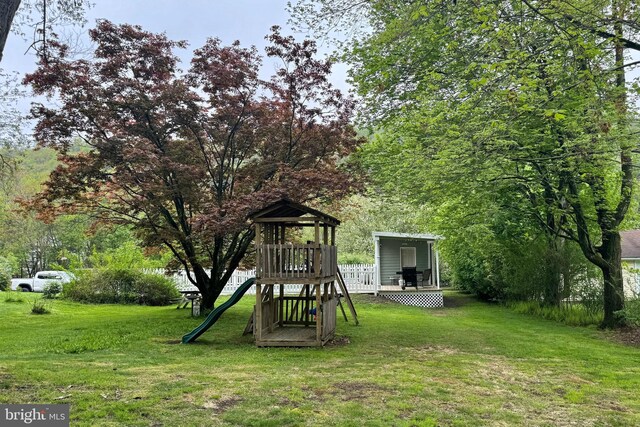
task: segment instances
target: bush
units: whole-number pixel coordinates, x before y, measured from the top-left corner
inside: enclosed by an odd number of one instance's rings
[[[11,262],[7,259],[3,257],[0,257],[0,291],[6,291],[10,290],[11,285],[12,269]]]
[[[63,287],[61,283],[57,282],[53,282],[46,284],[43,290],[43,297],[46,299],[52,299],[56,298],[56,296],[62,292]]]
[[[160,275],[154,274],[144,274],[136,284],[136,292],[138,299],[137,304],[156,306],[167,305],[171,304],[173,300],[180,297],[180,294],[172,280]]]
[[[8,303],[24,303],[25,301],[22,296],[22,293],[14,292],[8,292],[6,296],[5,297],[4,301]]]
[[[33,300],[31,308],[31,313],[40,315],[43,314],[49,314],[50,310],[48,305],[45,301],[45,300],[41,298],[36,298],[38,299]]]
[[[603,283],[592,280],[590,281],[586,281],[577,288],[574,293],[587,312],[593,315],[598,315],[604,312]]]
[[[350,253],[340,252],[338,255],[339,259],[338,260],[339,264],[373,264],[372,256],[366,254]]]
[[[602,321],[603,317],[602,312],[591,312],[582,305],[578,303],[569,305],[553,306],[545,305],[537,301],[524,301],[520,302],[511,302],[506,304],[517,313],[528,314],[554,321],[564,323],[573,326],[578,326],[597,325]]]
[[[160,275],[142,273],[133,270],[117,269],[99,270],[86,273],[64,286],[62,294],[63,298],[86,303],[108,303],[149,305],[153,306],[170,304],[173,299],[179,298],[179,293],[171,280]]]
[[[633,298],[635,299],[630,299],[625,302],[625,308],[622,310],[615,313],[620,316],[624,323],[630,326],[640,327],[640,298]]]

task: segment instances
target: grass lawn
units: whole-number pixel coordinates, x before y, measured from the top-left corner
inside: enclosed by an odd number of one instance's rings
[[[420,426],[621,426],[640,425],[640,349],[616,344],[610,334],[595,329],[570,327],[520,314],[496,305],[488,305],[458,294],[449,294],[450,309],[429,310],[388,303],[369,296],[355,296],[362,326],[338,322],[338,342],[351,341],[319,349],[254,348],[251,337],[241,335],[252,310],[253,297],[245,297],[194,345],[179,345],[180,337],[198,324],[187,311],[170,307],[102,306],[53,301],[52,315],[30,315],[30,294],[23,303],[11,302],[0,292],[0,403],[70,403],[72,425],[181,426],[251,425]]]

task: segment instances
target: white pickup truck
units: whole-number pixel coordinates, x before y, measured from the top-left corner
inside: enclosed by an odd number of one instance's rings
[[[25,278],[11,279],[11,290],[20,290],[24,292],[42,292],[47,284],[52,282],[69,283],[73,278],[68,272],[62,271],[41,271],[36,273],[35,278]]]

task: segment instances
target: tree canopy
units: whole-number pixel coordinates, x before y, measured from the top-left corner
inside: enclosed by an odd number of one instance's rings
[[[489,212],[505,212],[505,217],[527,222],[515,230],[504,228],[516,242],[531,225],[555,248],[563,241],[575,241],[587,259],[601,269],[604,276],[605,326],[617,324],[615,312],[623,307],[619,232],[631,204],[634,185],[633,160],[638,144],[630,109],[633,92],[624,72],[636,65],[625,53],[640,48],[639,10],[633,2],[580,0],[564,1],[504,1],[485,3],[438,1],[359,2],[352,17],[365,20],[369,33],[351,40],[351,48],[344,58],[353,65],[352,76],[363,101],[362,120],[378,131],[377,157],[384,160],[392,151],[403,160],[389,164],[369,158],[378,171],[401,170],[393,183],[419,204],[430,198],[444,208],[451,207],[451,199],[465,204],[471,200],[480,200],[471,209],[493,202]],[[345,6],[338,0],[300,1],[308,9],[330,11],[330,5]],[[419,170],[422,180],[417,180],[412,170]],[[311,17],[305,21],[313,27],[315,22]],[[345,14],[335,18],[345,21]]]
[[[84,24],[84,11],[92,5],[88,0],[5,0],[0,3],[0,63],[2,60],[4,48],[10,32],[17,33],[26,36],[26,31],[33,32],[32,44],[29,46],[42,56],[47,56],[47,46],[49,39],[54,38],[54,28],[58,33],[58,38],[62,28],[69,24]]]
[[[257,76],[263,59],[254,48],[243,48],[238,41],[227,47],[214,37],[194,51],[189,70],[181,71],[173,50],[187,47],[185,42],[169,40],[165,35],[146,32],[141,27],[102,21],[89,33],[96,46],[94,61],[67,59],[67,46],[55,44],[56,53],[41,61],[37,70],[25,78],[37,94],[58,95],[60,107],[35,105],[31,111],[38,120],[35,136],[39,144],[57,149],[62,163],[52,174],[43,193],[33,202],[44,215],[65,211],[91,210],[103,221],[132,225],[148,245],[164,244],[190,273],[190,279],[202,291],[205,307],[211,307],[234,269],[238,266],[254,237],[246,215],[284,196],[302,202],[341,197],[350,191],[355,181],[339,167],[340,159],[352,151],[360,141],[349,123],[354,105],[327,81],[331,66],[330,61],[316,59],[316,45],[311,41],[298,42],[281,34],[276,26],[268,36],[267,58],[277,61],[275,74],[266,82]],[[74,154],[68,149],[76,138],[83,140],[88,149]]]

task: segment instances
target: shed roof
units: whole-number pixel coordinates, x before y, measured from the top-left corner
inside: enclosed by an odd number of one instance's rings
[[[372,234],[375,240],[378,237],[382,237],[400,239],[426,240],[442,240],[444,237],[432,234],[415,234],[407,233],[385,232],[373,232]]]
[[[270,222],[269,219],[287,219],[296,218],[303,219],[309,215],[311,220],[317,218],[322,222],[331,225],[339,225],[340,221],[334,217],[320,211],[290,200],[285,198],[278,201],[250,214],[249,218],[256,222]]]
[[[621,238],[621,259],[640,259],[640,229],[624,231],[620,232]]]

